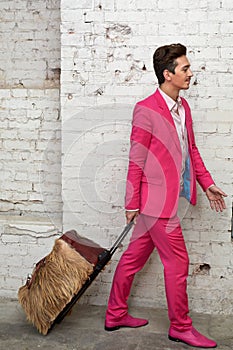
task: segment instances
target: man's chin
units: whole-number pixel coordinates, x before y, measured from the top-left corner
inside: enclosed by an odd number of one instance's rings
[[[183,88],[185,90],[189,89],[190,85],[190,83],[186,84]]]
[[[189,86],[185,86],[181,88],[179,89],[181,90],[188,90],[190,86],[188,85]]]

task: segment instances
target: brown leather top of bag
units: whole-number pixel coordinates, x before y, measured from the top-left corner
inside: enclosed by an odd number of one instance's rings
[[[93,241],[84,237],[79,235],[75,230],[70,230],[63,234],[60,239],[62,239],[72,246],[77,252],[83,256],[86,260],[92,264],[96,265],[98,261],[98,256],[107,249],[103,248],[99,245]]]

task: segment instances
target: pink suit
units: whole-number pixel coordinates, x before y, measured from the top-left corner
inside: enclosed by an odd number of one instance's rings
[[[183,187],[181,192],[180,183],[182,156],[180,144],[174,122],[170,112],[160,93],[157,89],[154,94],[136,104],[133,115],[130,151],[126,190],[125,206],[126,210],[140,209],[140,213],[127,250],[123,253],[116,270],[114,277],[106,314],[106,321],[113,322],[122,318],[128,311],[127,301],[129,296],[135,273],[141,270],[155,247],[159,254],[164,267],[164,274],[169,318],[173,329],[182,330],[191,329],[192,321],[188,315],[188,300],[186,290],[189,260],[179,220],[177,216],[179,197],[184,196],[191,204],[196,205],[196,179],[204,191],[214,182],[204,164],[195,143],[190,109],[186,100],[182,98],[182,103],[185,109],[186,125],[188,140],[188,156],[186,160],[185,172],[183,176]]]

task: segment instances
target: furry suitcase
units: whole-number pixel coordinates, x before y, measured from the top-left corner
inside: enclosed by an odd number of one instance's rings
[[[68,231],[55,241],[52,251],[37,263],[31,275],[29,275],[24,286],[20,287],[18,293],[18,299],[27,317],[28,321],[34,325],[41,334],[46,335],[56,324],[61,322],[70,311],[77,301],[91,284],[109,261],[133,225],[131,221],[125,228],[114,244],[109,250],[102,247],[91,240],[81,236],[74,230]]]

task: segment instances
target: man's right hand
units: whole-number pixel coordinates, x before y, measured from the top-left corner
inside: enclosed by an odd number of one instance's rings
[[[126,216],[126,220],[127,224],[131,222],[133,220],[134,220],[134,224],[136,224],[136,220],[138,215],[139,215],[139,210],[135,210],[137,211],[126,211],[125,214]]]

